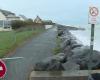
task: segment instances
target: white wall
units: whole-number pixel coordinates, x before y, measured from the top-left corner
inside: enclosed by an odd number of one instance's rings
[[[0,11],[0,20],[6,20],[6,18]]]

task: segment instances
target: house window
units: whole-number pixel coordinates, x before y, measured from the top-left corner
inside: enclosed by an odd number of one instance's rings
[[[10,27],[9,26],[5,26],[4,29],[10,29]]]
[[[3,20],[0,20],[0,27],[3,27]]]

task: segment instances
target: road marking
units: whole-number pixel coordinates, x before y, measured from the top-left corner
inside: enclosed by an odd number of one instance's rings
[[[2,60],[8,60],[19,59],[23,59],[25,57],[13,57],[11,58],[2,58]]]

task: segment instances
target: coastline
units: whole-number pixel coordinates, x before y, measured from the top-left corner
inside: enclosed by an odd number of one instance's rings
[[[66,30],[65,28],[64,30],[63,27],[61,27],[60,28],[60,32],[59,30],[59,26],[58,29],[58,33],[59,31],[58,35],[62,41],[61,45],[63,46],[61,46],[62,52],[62,53],[66,54],[67,58],[66,65],[63,66],[67,67],[67,70],[69,70],[71,65],[75,65],[75,66],[71,68],[72,69],[74,69],[76,65],[76,68],[77,66],[78,70],[87,70],[90,65],[92,70],[93,69],[94,70],[99,68],[99,66],[100,60],[99,62],[100,55],[100,51],[96,50],[93,51],[93,54],[90,53],[90,46],[88,45],[84,45],[86,44],[82,43],[82,39],[79,40],[79,35],[78,37],[74,36],[76,35],[72,33],[72,31],[76,31],[77,33],[77,31],[72,29],[72,28],[69,29],[68,27],[68,30],[66,26]],[[78,29],[78,31],[83,32],[82,31],[82,30]],[[96,62],[95,63],[92,61],[96,60]],[[90,58],[91,58],[91,62],[90,64]],[[91,56],[92,56],[92,58],[90,57]],[[91,63],[93,63],[92,64],[91,66]],[[69,69],[68,67],[69,65]],[[61,29],[62,28],[62,31]]]
[[[85,45],[90,46],[90,33],[91,33],[90,29],[87,29],[83,31],[77,30],[79,31],[70,31],[73,35]],[[97,31],[95,29],[95,33],[94,46],[94,50],[100,51],[99,42],[100,41]]]
[[[60,52],[57,53],[57,54],[47,58],[42,61],[38,62],[34,65],[34,71],[66,71],[81,70],[88,70],[90,66],[92,70],[95,70],[100,69],[100,52],[96,50],[94,50],[92,56],[90,52],[90,47],[86,45],[85,45],[74,36],[70,31],[74,30],[77,31],[75,30],[79,30],[81,29],[70,27],[68,25],[68,27],[61,25],[56,24],[58,25],[56,25],[57,29],[57,38],[60,39],[60,44],[59,42],[60,46],[59,44],[60,48]],[[91,59],[91,64],[90,62]]]

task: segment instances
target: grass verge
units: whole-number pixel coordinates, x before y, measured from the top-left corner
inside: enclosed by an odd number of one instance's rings
[[[61,40],[58,36],[56,39],[56,46],[53,51],[54,52],[54,56],[55,55],[61,52],[61,47],[60,46]]]
[[[0,32],[0,58],[1,58],[7,55],[9,52],[17,47],[18,47],[18,45],[22,44],[24,41],[30,38],[39,34],[45,30],[43,29],[37,29],[33,30],[28,30],[16,31],[4,32]]]

